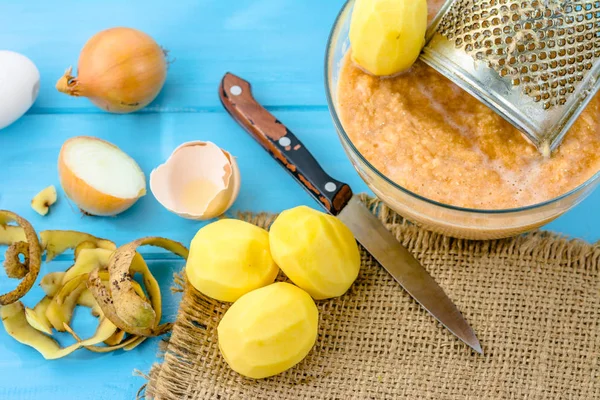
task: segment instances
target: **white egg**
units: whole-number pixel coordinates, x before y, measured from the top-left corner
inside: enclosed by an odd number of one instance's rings
[[[23,55],[12,51],[0,50],[0,129],[3,129],[14,122],[26,113],[33,104],[38,96],[40,81],[40,75],[38,69],[30,59]]]

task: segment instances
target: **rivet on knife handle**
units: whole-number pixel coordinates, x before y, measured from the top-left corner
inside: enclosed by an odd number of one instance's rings
[[[349,185],[334,179],[325,172],[312,155],[293,133],[257,102],[252,95],[250,83],[228,72],[222,80],[219,90],[221,102],[232,117],[270,153],[305,189],[333,215],[337,215],[344,207],[353,195]]]

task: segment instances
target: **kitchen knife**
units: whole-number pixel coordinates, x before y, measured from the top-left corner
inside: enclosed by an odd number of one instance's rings
[[[408,293],[449,330],[478,353],[482,353],[481,346],[473,331],[459,311],[442,289],[412,255],[392,235],[385,227],[362,203],[352,192],[348,185],[332,178],[324,171],[308,150],[291,131],[257,102],[253,97],[250,83],[230,73],[226,73],[222,81],[219,90],[221,102],[231,116],[283,166],[327,211],[338,218],[348,226],[357,240],[392,276]]]

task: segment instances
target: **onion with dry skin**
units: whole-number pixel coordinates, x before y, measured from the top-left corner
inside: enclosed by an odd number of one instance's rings
[[[128,209],[140,198],[146,194],[146,186],[145,175],[137,163],[129,156],[113,144],[97,138],[81,136],[69,139],[63,145],[59,154],[58,167],[61,185],[66,195],[83,211],[91,215],[104,216],[114,216]]]
[[[167,71],[167,63],[164,50],[148,35],[138,30],[122,27],[118,27],[101,31],[90,39],[85,45],[80,55],[78,65],[78,77],[71,76],[72,68],[68,69],[63,77],[58,80],[56,87],[59,91],[70,95],[88,97],[96,106],[113,113],[130,113],[141,109],[153,101],[159,93],[165,83]]]

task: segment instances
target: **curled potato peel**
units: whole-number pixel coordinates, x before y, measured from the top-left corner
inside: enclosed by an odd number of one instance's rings
[[[111,337],[104,341],[104,343],[108,346],[115,346],[121,343],[123,340],[126,334],[127,333],[119,329],[117,329],[113,335]]]
[[[90,346],[100,343],[110,337],[109,333],[111,328],[110,321],[103,321],[104,325],[101,324],[94,335],[90,338],[85,340],[63,348],[52,338],[32,327],[27,321],[25,314],[25,309],[22,302],[18,301],[9,305],[0,307],[0,314],[5,329],[8,334],[16,340],[37,350],[46,359],[50,360],[65,357],[81,347]]]
[[[58,292],[49,305],[46,311],[46,316],[55,330],[60,331],[65,331],[64,324],[70,322],[75,307],[81,294],[86,288],[85,282],[88,277],[85,275],[80,275],[67,282]]]
[[[2,218],[0,214],[0,245],[10,245],[17,242],[26,242],[27,240],[24,229],[21,226],[7,225],[10,222],[12,222],[12,220],[8,218]]]
[[[159,286],[143,258],[136,250],[138,246],[151,245],[162,247],[187,259],[188,251],[183,245],[166,239],[149,237],[137,240],[117,250],[113,242],[84,233],[75,231],[51,230],[40,232],[41,245],[36,233],[28,222],[13,213],[0,211],[0,244],[8,245],[6,269],[9,276],[23,279],[15,291],[0,297],[0,311],[5,329],[16,340],[34,348],[47,359],[61,358],[80,348],[84,348],[101,353],[122,349],[129,351],[141,344],[147,337],[162,335],[172,328],[172,324],[159,324],[162,317],[162,300]],[[43,277],[40,284],[46,295],[33,309],[27,308],[18,300],[30,289],[39,273],[42,249],[47,251],[46,261],[50,261],[68,249],[74,249],[75,263],[67,271],[50,273]],[[70,326],[74,309],[78,304],[92,309],[92,314],[99,317],[96,333],[89,339],[81,340]],[[64,348],[51,337],[53,329],[70,332],[78,342]],[[133,277],[137,272],[141,275],[146,292]],[[6,224],[16,222],[18,226]]]
[[[74,258],[76,259],[78,258],[81,251],[81,250],[88,249],[95,249],[99,247],[93,242],[91,241],[84,241],[75,247],[74,252]]]
[[[84,242],[93,243],[97,248],[101,248],[109,250],[115,250],[116,246],[113,242],[106,239],[100,238],[94,236],[83,232],[66,230],[48,230],[40,232],[40,237],[42,242],[42,246],[46,249],[46,262],[50,262],[54,258],[68,249],[76,249]],[[89,247],[89,244],[84,245]]]
[[[28,245],[26,242],[15,242],[9,246],[5,254],[5,259],[4,266],[7,276],[14,279],[23,279],[29,270]],[[23,255],[24,261],[20,262],[20,255]]]
[[[100,353],[106,353],[121,349],[128,351],[132,350],[143,342],[148,338],[132,335],[126,339],[118,344],[105,346],[97,346],[95,345],[83,346],[87,349],[93,352]],[[74,332],[70,332],[79,343],[81,340]]]
[[[31,326],[40,331],[49,335],[53,334],[52,333],[52,326],[46,315],[46,312],[48,307],[52,301],[52,297],[45,296],[41,301],[36,304],[33,309],[25,308],[25,314],[27,321]]]
[[[151,303],[137,295],[134,290],[132,284],[131,270],[142,269],[147,285],[150,278],[155,281],[147,288],[152,299],[161,294],[157,284],[143,259],[136,250],[139,246],[149,245],[163,248],[186,259],[189,253],[188,249],[180,243],[165,238],[153,237],[146,237],[122,246],[113,254],[108,267],[110,278],[110,290],[114,310],[119,319],[130,327],[143,329],[158,325],[159,321],[155,312],[162,307],[152,307]],[[106,304],[108,299],[100,299],[95,296],[100,305]],[[150,293],[152,286],[156,286],[156,293]],[[127,328],[123,330],[130,332]]]
[[[155,336],[159,336],[167,332],[172,328],[172,324],[168,323],[147,328],[140,328],[129,325],[120,318],[116,312],[114,302],[99,276],[99,271],[96,269],[89,274],[88,283],[87,281],[88,289],[91,291],[105,316],[119,328],[131,334],[148,337]]]
[[[105,269],[107,268],[111,255],[113,254],[113,250],[109,250],[101,248],[89,249],[87,248],[80,251],[73,266],[66,271],[62,279],[63,286],[65,283],[79,275],[87,274],[96,268]]]
[[[65,348],[61,348],[55,340],[32,327],[27,321],[24,307],[20,301],[0,307],[0,314],[5,329],[8,334],[16,340],[37,350],[47,360],[61,358],[70,354],[82,346],[78,343],[74,344]]]
[[[23,266],[27,271],[18,285],[16,289],[6,294],[0,295],[0,305],[7,305],[16,302],[26,294],[30,290],[38,276],[40,270],[41,260],[41,249],[38,237],[30,223],[16,214],[9,211],[0,211],[0,219],[5,226],[2,232],[8,232],[6,224],[10,222],[16,222],[22,228],[27,244],[27,250],[26,255],[27,265]],[[9,232],[16,232],[17,230],[11,228]],[[13,270],[14,274],[18,275],[21,273]],[[16,258],[18,262],[18,254]],[[14,257],[11,259],[14,261]]]
[[[40,282],[40,286],[47,296],[54,297],[61,287],[63,278],[66,272],[58,271],[56,272],[52,272],[47,274],[42,278]]]

